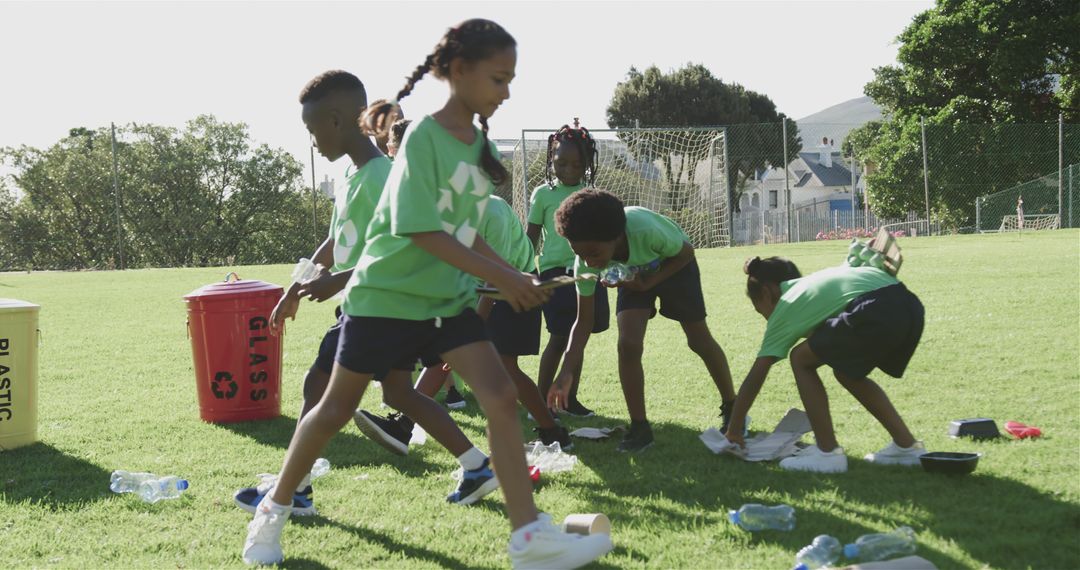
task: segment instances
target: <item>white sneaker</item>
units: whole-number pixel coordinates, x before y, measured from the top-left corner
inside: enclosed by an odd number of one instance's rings
[[[824,473],[842,473],[847,471],[847,458],[840,446],[829,452],[824,452],[815,445],[799,451],[796,455],[781,460],[779,464],[782,469],[797,471],[806,471]]]
[[[917,441],[910,447],[906,448],[898,446],[895,442],[890,442],[887,446],[880,450],[866,455],[865,460],[869,462],[884,465],[897,465],[914,466],[920,464],[919,457],[927,452],[921,441]]]
[[[508,549],[513,568],[517,570],[538,569],[570,569],[577,568],[595,560],[611,551],[613,547],[609,534],[596,534],[585,536],[566,533],[552,524],[549,515],[542,513],[539,516],[540,525],[537,531],[527,535],[527,544],[518,550],[512,543]]]
[[[248,532],[243,551],[243,561],[250,565],[270,565],[282,562],[284,558],[280,542],[281,533],[291,513],[291,508],[277,506],[271,507],[268,495],[257,507],[254,517],[248,527]]]

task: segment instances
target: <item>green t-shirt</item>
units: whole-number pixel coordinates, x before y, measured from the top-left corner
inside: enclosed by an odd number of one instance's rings
[[[475,282],[473,278],[416,246],[408,236],[415,233],[445,231],[467,247],[472,247],[490,200],[492,184],[479,165],[480,151],[484,142],[483,134],[475,128],[476,141],[468,145],[455,138],[429,115],[411,125],[402,142],[366,235],[366,244],[348,286],[343,309],[348,315],[420,320],[458,315],[475,300]]]
[[[808,336],[824,321],[839,314],[852,300],[868,292],[899,283],[897,279],[884,271],[873,267],[856,267],[840,266],[822,270],[801,278],[780,283],[781,296],[775,309],[768,319],[767,326],[758,357],[773,357],[784,359],[799,339]]]
[[[348,184],[335,190],[335,199],[329,231],[329,238],[334,240],[334,264],[331,270],[334,273],[353,269],[356,265],[364,245],[366,231],[380,197],[392,164],[386,156],[371,159],[355,172],[348,176]]]
[[[546,184],[537,187],[531,195],[527,222],[542,226],[543,245],[541,249],[539,263],[541,272],[554,268],[568,268],[573,266],[575,256],[569,245],[568,241],[556,232],[555,223],[555,213],[564,200],[574,192],[586,187],[584,183],[572,186],[565,186],[557,182],[554,187]]]
[[[480,228],[480,235],[492,248],[496,253],[519,271],[528,272],[533,270],[534,258],[534,250],[519,220],[508,203],[501,198],[492,195]]]
[[[628,244],[629,255],[626,261],[613,260],[608,264],[621,263],[640,272],[648,272],[657,270],[661,261],[678,254],[689,239],[681,229],[669,218],[642,207],[625,207],[626,225],[625,233]],[[578,257],[574,258],[575,275],[595,274],[599,276],[606,268],[590,268]],[[590,296],[594,294],[599,277],[595,280],[587,280],[576,282],[577,292],[583,296]]]

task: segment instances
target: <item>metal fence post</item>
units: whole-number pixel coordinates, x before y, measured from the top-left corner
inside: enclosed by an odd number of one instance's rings
[[[111,122],[111,138],[112,164],[117,225],[117,245],[119,257],[119,267],[122,271],[125,267],[122,235],[121,208],[121,202],[118,181],[118,161],[116,149],[116,133],[115,124]]]
[[[1059,228],[1061,224],[1064,203],[1063,196],[1064,163],[1063,154],[1063,113],[1059,113],[1059,149],[1059,162],[1058,185],[1058,214]]]
[[[785,184],[785,203],[787,215],[787,243],[793,242],[792,237],[791,214],[792,210],[789,180],[789,165],[787,139],[786,118],[782,120],[782,136],[784,168]]]
[[[317,213],[317,202],[314,160],[314,145],[311,145],[310,150],[311,183],[312,195],[313,236],[313,237],[317,245],[319,242],[319,237]]]
[[[975,203],[976,223],[976,233],[981,233],[982,230],[981,225],[981,197],[976,197]]]
[[[929,195],[928,172],[928,166],[927,149],[925,123],[925,119],[920,116],[922,151],[924,186],[924,192],[925,208],[927,224],[927,235],[933,235],[930,231],[930,212]]]

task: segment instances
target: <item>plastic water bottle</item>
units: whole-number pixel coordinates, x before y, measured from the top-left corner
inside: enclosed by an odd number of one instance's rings
[[[793,570],[814,570],[831,566],[840,558],[843,548],[839,540],[829,535],[820,535],[815,537],[811,544],[803,548],[795,556],[796,565]]]
[[[729,519],[736,525],[748,531],[758,531],[767,529],[789,531],[795,529],[795,511],[793,507],[787,505],[769,506],[758,504],[746,504],[736,511],[729,511]]]
[[[314,463],[311,470],[311,474],[312,478],[317,478],[324,475],[330,471],[330,464],[328,460],[324,458],[318,458]]]
[[[884,560],[900,556],[906,556],[914,554],[916,550],[916,539],[914,531],[910,527],[902,526],[889,533],[870,534],[859,537],[855,543],[845,545],[843,550],[844,556],[850,559],[865,562]]]
[[[123,470],[116,470],[111,474],[110,489],[116,493],[126,493],[135,492],[142,483],[156,478],[155,474],[142,472],[130,472]]]
[[[189,485],[187,480],[174,476],[166,476],[156,479],[152,479],[144,482],[139,486],[138,491],[139,496],[145,501],[151,503],[155,503],[164,499],[169,499],[178,498],[183,491],[187,489]]]
[[[604,272],[601,280],[606,283],[612,285],[633,280],[636,275],[635,269],[620,263],[612,263]]]
[[[294,268],[292,274],[292,281],[295,283],[302,283],[311,280],[318,276],[317,266],[309,259],[305,258],[301,258]]]

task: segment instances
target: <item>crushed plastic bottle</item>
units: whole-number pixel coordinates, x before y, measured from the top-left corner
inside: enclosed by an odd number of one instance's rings
[[[142,472],[130,472],[123,470],[116,470],[111,474],[110,489],[116,493],[131,493],[137,491],[140,485],[144,482],[156,478],[155,474]]]
[[[153,479],[142,482],[139,486],[137,491],[140,497],[145,501],[151,503],[155,503],[161,500],[178,498],[189,486],[188,481],[175,476],[167,476],[159,478]]]
[[[611,263],[603,273],[601,279],[602,283],[609,285],[615,285],[633,280],[636,276],[637,272],[636,268],[620,263]]]
[[[837,539],[829,535],[819,535],[813,539],[812,543],[803,548],[796,554],[794,570],[815,570],[829,567],[839,560],[843,550],[841,542]]]
[[[292,281],[295,283],[302,283],[311,280],[318,276],[319,272],[317,266],[309,258],[301,258],[297,264],[294,267],[292,274]]]
[[[311,474],[312,478],[317,478],[322,476],[329,472],[331,468],[331,466],[328,460],[324,458],[318,458],[314,463],[311,470]]]
[[[794,508],[787,505],[769,506],[758,504],[746,504],[736,511],[729,511],[729,518],[732,523],[747,531],[757,531],[769,529],[774,530],[789,531],[794,529],[796,524]]]
[[[525,446],[527,464],[539,468],[540,472],[551,474],[572,470],[577,462],[577,457],[563,452],[559,443],[555,442],[547,446],[538,441]]]
[[[906,556],[914,554],[916,550],[916,537],[914,531],[910,527],[902,526],[889,533],[868,534],[859,537],[854,543],[845,545],[843,552],[845,557],[862,562],[868,562],[884,560],[900,556]]]

